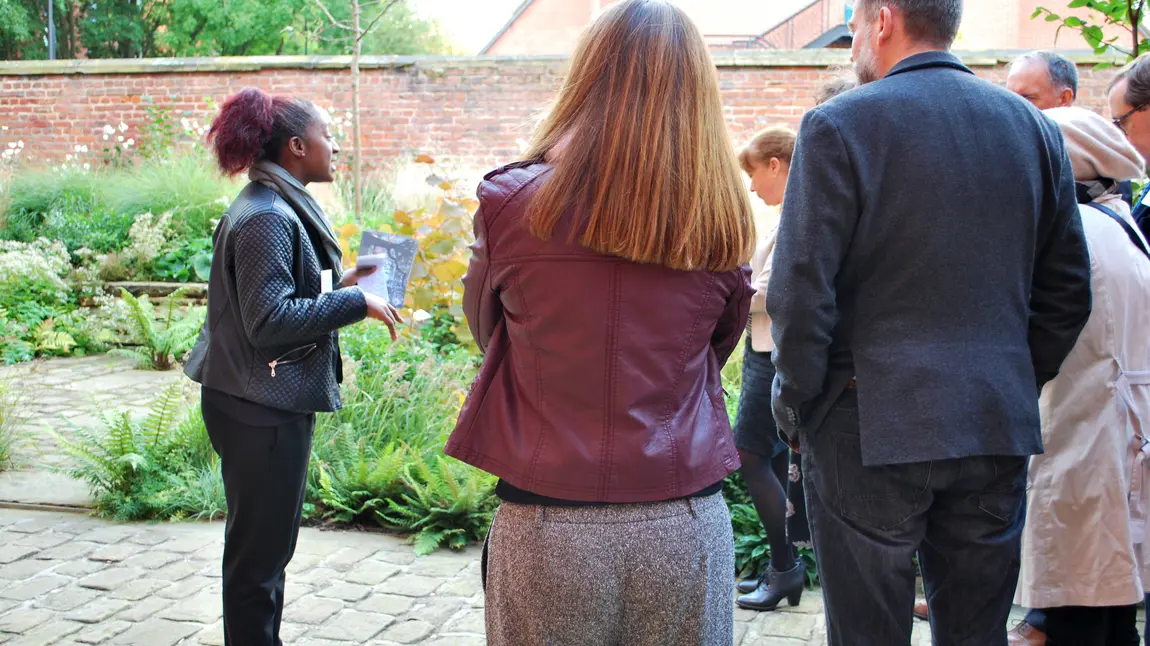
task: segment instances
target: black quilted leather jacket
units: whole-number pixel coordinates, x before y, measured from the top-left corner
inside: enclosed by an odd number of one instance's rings
[[[340,362],[337,329],[364,319],[368,310],[363,293],[354,287],[321,294],[321,272],[324,268],[315,250],[317,244],[289,204],[269,188],[252,182],[243,190],[219,222],[214,234],[214,250],[209,281],[207,319],[185,367],[185,374],[203,386],[276,409],[307,413],[339,409]]]

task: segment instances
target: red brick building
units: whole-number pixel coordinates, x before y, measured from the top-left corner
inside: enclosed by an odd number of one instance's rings
[[[763,49],[770,50],[839,47],[849,47],[849,35],[846,26],[855,0],[678,0],[678,4],[688,11],[714,50]],[[1058,23],[1030,18],[1040,5],[1056,10],[1065,9],[1068,0],[964,0],[964,19],[955,48],[963,50],[1021,50],[1042,49],[1083,50],[1087,47],[1080,35],[1069,29],[1058,35]],[[583,29],[605,8],[618,0],[524,0],[482,51],[480,55],[513,55],[570,54]],[[1064,13],[1086,17],[1090,12],[1082,9]],[[1117,36],[1125,41],[1121,31],[1108,30],[1108,36]]]

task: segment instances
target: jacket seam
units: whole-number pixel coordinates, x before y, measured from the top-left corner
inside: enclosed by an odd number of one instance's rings
[[[528,302],[523,293],[520,274],[517,270],[512,278],[524,312],[524,324],[525,334],[533,356],[533,369],[535,373],[536,404],[540,417],[540,432],[528,471],[526,476],[530,487],[534,483],[538,460],[541,454],[542,445],[548,428],[544,411],[544,386],[541,365],[541,355],[534,341],[532,331],[532,317],[529,309]]]
[[[597,494],[602,498],[606,493],[610,482],[611,466],[613,460],[614,402],[614,387],[617,365],[618,330],[620,290],[619,265],[614,265],[611,270],[608,306],[608,323],[605,353],[607,360],[604,366],[604,407],[602,448],[600,454],[601,468],[600,481]]]
[[[500,176],[518,182],[513,186],[507,188],[507,190],[499,190],[503,197],[497,204],[491,217],[488,224],[493,225],[498,218],[503,212],[507,204],[518,195],[521,191],[544,175],[548,171],[546,169],[521,180],[516,179],[516,174],[508,173]],[[493,179],[485,181],[497,186],[499,185]],[[501,185],[499,188],[504,189]]]
[[[472,413],[466,426],[459,429],[462,433],[458,441],[458,445],[463,446],[467,446],[467,442],[474,430],[478,416],[478,412],[482,410],[485,403],[492,389],[491,386],[492,379],[483,383],[485,387],[482,393],[482,397],[476,402],[472,408],[467,411]],[[509,353],[505,352],[499,356],[498,364],[492,367],[492,375],[498,372],[506,361]],[[467,403],[471,404],[470,397],[471,393],[474,389],[475,384],[479,382],[483,375],[482,370],[476,377],[468,394]],[[461,420],[463,415],[461,411]]]
[[[671,477],[672,489],[678,489],[678,473],[677,469],[678,449],[674,435],[671,431],[670,426],[674,400],[684,374],[688,351],[691,346],[690,341],[696,336],[702,317],[705,304],[711,297],[716,279],[715,274],[708,274],[708,281],[704,296],[700,301],[694,322],[680,353],[675,379],[672,385],[663,420],[662,428],[669,441],[671,458],[669,469]],[[705,383],[704,389],[708,388]]]

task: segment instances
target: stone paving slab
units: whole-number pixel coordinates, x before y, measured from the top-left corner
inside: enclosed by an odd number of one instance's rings
[[[118,524],[70,513],[0,509],[0,644],[89,644],[119,646],[215,646],[223,644],[218,556],[223,542],[223,523]],[[384,534],[304,528],[288,579],[283,634],[286,643],[315,646],[419,644],[461,646],[484,644],[484,601],[480,580],[479,547],[471,547],[461,553],[441,552],[417,559],[404,539]],[[735,613],[737,644],[749,646],[814,646],[825,643],[821,596],[809,592],[798,607],[762,614],[739,610]],[[930,636],[915,641],[927,645]]]
[[[0,509],[0,644],[59,646],[78,644],[121,646],[223,646],[218,555],[223,543],[223,523],[119,524],[70,513]],[[282,635],[287,643],[303,646],[347,646],[351,644],[464,646],[484,644],[484,597],[480,586],[479,547],[416,558],[402,538],[383,534],[303,528],[288,580]],[[827,643],[821,594],[807,591],[798,606],[765,613],[734,609],[736,646],[822,646]],[[931,640],[927,623],[916,622],[913,646],[928,646]]]
[[[66,438],[73,437],[75,426],[94,427],[100,424],[98,413],[105,411],[127,411],[134,415],[143,415],[158,395],[171,384],[184,378],[178,370],[164,372],[137,370],[132,359],[105,355],[91,357],[54,359],[0,367],[0,382],[14,390],[22,403],[23,420],[14,450],[14,469],[0,474],[0,502],[85,507],[92,504],[87,486],[57,471],[68,464],[53,433]]]
[[[0,509],[0,644],[59,646],[76,645],[223,646],[219,562],[223,540],[223,523],[116,524],[78,514]],[[484,644],[484,603],[479,574],[479,548],[418,558],[404,540],[393,536],[349,531],[326,531],[304,528],[289,571],[282,636],[286,643],[313,646],[424,644],[430,646],[480,646]],[[0,473],[0,501],[77,506],[90,504],[86,486],[52,470],[66,464],[49,429],[67,437],[75,425],[94,426],[98,410],[124,410],[141,415],[158,394],[182,375],[178,372],[137,371],[129,359],[101,356],[0,366],[0,381],[24,393],[26,420],[16,456],[16,470]],[[823,646],[827,642],[822,595],[807,591],[798,606],[764,614],[735,608],[735,646]],[[929,625],[916,621],[913,646],[930,645]],[[1022,619],[1022,611],[1016,607],[1011,622]]]

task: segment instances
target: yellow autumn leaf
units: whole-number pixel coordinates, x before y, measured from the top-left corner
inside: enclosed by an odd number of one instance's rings
[[[454,186],[452,182],[448,180],[444,180],[443,182],[439,184],[439,188],[445,191],[451,190]]]
[[[393,220],[397,223],[402,225],[406,225],[410,226],[412,223],[411,215],[405,211],[401,210],[396,210],[393,214]]]
[[[415,163],[434,164],[435,162],[434,158],[426,154],[419,154],[415,159]]]
[[[466,273],[467,265],[458,260],[450,260],[434,267],[432,271],[436,278],[445,282],[450,282],[458,280]]]
[[[353,223],[348,223],[341,226],[338,231],[339,238],[349,238],[360,232],[359,227]]]

